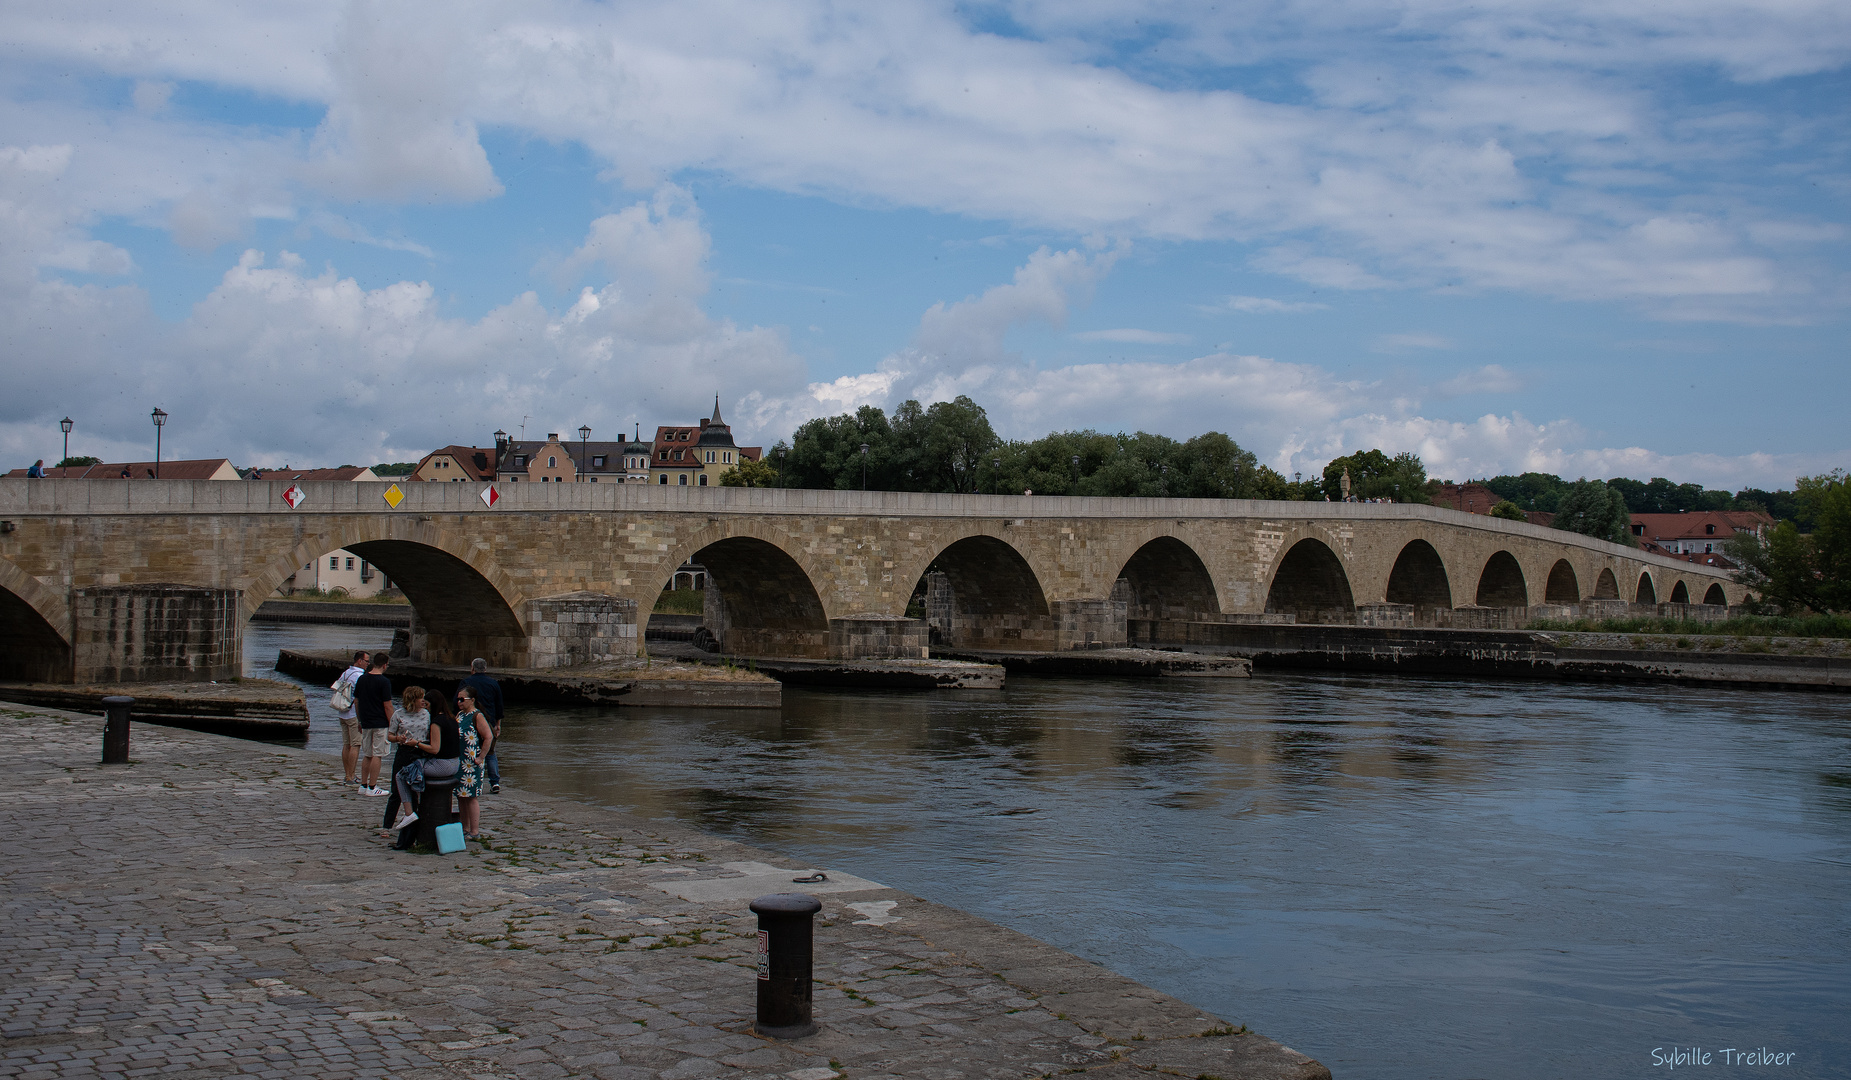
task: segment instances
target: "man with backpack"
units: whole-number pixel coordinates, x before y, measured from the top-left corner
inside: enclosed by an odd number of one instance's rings
[[[378,785],[381,763],[388,746],[387,733],[395,708],[391,681],[384,673],[389,663],[389,654],[383,652],[371,658],[368,671],[355,682],[354,703],[360,730],[361,783],[360,791],[363,795],[383,797],[391,793]]]
[[[333,692],[330,703],[340,721],[342,730],[342,758],[345,784],[354,786],[358,781],[356,773],[359,762],[361,731],[355,706],[354,693],[357,680],[366,673],[371,654],[363,650],[354,653],[351,664],[330,687]]]

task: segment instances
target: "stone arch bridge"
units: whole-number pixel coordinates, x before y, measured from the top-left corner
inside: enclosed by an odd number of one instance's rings
[[[482,655],[499,667],[551,667],[638,651],[637,611],[648,612],[678,566],[692,559],[710,570],[726,651],[744,655],[855,658],[922,655],[932,639],[953,647],[1055,650],[1165,640],[1186,623],[1262,621],[1499,627],[1589,604],[1722,605],[1742,602],[1744,590],[1722,571],[1545,528],[1421,505],[999,496],[611,485],[506,485],[491,509],[475,484],[302,483],[298,506],[286,499],[287,482],[0,480],[0,678],[69,682],[226,677],[239,671],[242,629],[260,603],[299,567],[338,548],[368,559],[402,588],[414,606],[413,655],[451,664]],[[931,623],[905,614],[925,582],[933,582]]]

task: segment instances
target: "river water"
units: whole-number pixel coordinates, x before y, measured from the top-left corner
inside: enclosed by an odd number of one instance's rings
[[[894,693],[787,689],[782,710],[516,709],[505,726],[504,779],[513,785],[679,821],[892,885],[1016,928],[1266,1034],[1327,1063],[1340,1079],[1638,1077],[1673,1072],[1653,1057],[1699,1046],[1712,1060],[1698,1075],[1846,1076],[1851,1063],[1851,698],[1810,693],[1293,674],[1244,680],[1012,680],[1004,692]],[[278,646],[365,647],[389,640],[389,631],[256,625],[247,630],[247,673],[265,674]],[[1725,1065],[1723,1050],[1794,1053],[1782,1067]],[[309,744],[336,750],[338,731],[321,705]]]

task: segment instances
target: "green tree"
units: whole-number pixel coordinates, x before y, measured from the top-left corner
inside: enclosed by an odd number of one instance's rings
[[[1741,566],[1736,578],[1755,592],[1757,604],[1789,615],[1809,609],[1821,613],[1851,612],[1851,483],[1843,469],[1829,474],[1799,478],[1795,489],[1796,517],[1779,523],[1761,542],[1752,534],[1739,534],[1724,550]],[[1802,524],[1811,525],[1810,532],[1802,532]]]
[[[762,460],[754,461],[741,457],[738,464],[722,473],[719,479],[720,486],[737,487],[776,487],[780,483],[777,467]]]
[[[1427,478],[1423,463],[1417,455],[1407,451],[1390,457],[1377,448],[1331,460],[1323,471],[1322,493],[1334,502],[1342,498],[1341,478],[1347,468],[1351,479],[1351,496],[1359,500],[1385,498],[1401,502],[1427,503],[1431,501],[1427,491]]]
[[[1518,475],[1502,475],[1483,482],[1502,499],[1511,501],[1526,510],[1554,512],[1568,488],[1568,483],[1555,475],[1537,472],[1528,472]]]
[[[1516,521],[1526,521],[1527,517],[1523,509],[1511,500],[1504,499],[1493,506],[1490,511],[1490,516]]]
[[[1636,546],[1631,534],[1630,513],[1621,492],[1600,481],[1581,478],[1571,485],[1560,501],[1552,523],[1554,527],[1628,546]]]
[[[399,462],[397,463],[381,463],[371,467],[375,475],[382,477],[390,477],[409,476],[416,468],[416,462]]]
[[[88,456],[73,456],[65,458],[58,463],[58,467],[82,467],[102,464],[102,460],[98,457]]]

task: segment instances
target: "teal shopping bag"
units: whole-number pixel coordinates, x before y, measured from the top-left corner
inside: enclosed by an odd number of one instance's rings
[[[448,854],[464,850],[466,845],[461,822],[452,822],[435,827],[434,831],[439,853]]]

